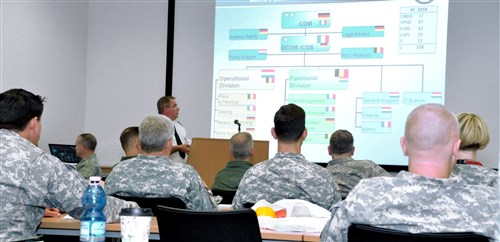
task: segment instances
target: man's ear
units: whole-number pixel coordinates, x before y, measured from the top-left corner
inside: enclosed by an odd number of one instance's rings
[[[307,128],[305,129],[304,130],[302,134],[302,139],[305,140],[307,138],[308,132],[307,133]]]
[[[168,140],[165,145],[166,150],[170,151],[168,153],[170,154],[172,152],[172,148],[173,140],[172,138]]]
[[[331,146],[328,146],[328,154],[331,156],[332,155]]]
[[[277,139],[277,134],[276,136],[275,129],[273,128],[271,128],[271,133],[274,139]]]
[[[351,152],[351,156],[353,156],[355,152],[355,147],[354,145]]]
[[[453,147],[453,151],[454,159],[452,160],[457,160],[459,152],[461,141],[461,139],[458,139],[454,142]]]
[[[408,154],[407,150],[405,137],[404,136],[400,138],[400,142],[403,154],[406,156],[408,156]]]

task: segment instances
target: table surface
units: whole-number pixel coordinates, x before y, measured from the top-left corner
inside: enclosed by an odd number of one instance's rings
[[[261,229],[261,236],[263,240],[277,240],[300,241],[320,241],[319,233],[311,233],[289,232],[280,232],[272,230],[265,229]],[[64,219],[63,217],[57,218],[44,217],[39,227],[43,229],[57,229],[76,230],[80,230],[80,221],[73,219]],[[120,223],[106,223],[106,231],[120,232]],[[150,234],[157,234],[159,233],[157,220],[154,216],[151,221]]]

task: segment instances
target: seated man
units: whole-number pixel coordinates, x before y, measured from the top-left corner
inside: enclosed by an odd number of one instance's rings
[[[78,136],[76,142],[76,148],[75,146],[77,156],[82,160],[77,164],[76,169],[83,177],[87,179],[91,176],[101,176],[101,168],[98,162],[96,157],[95,150],[97,143],[95,136],[89,133],[83,133]]]
[[[131,126],[123,130],[120,136],[120,142],[123,149],[125,153],[125,156],[121,158],[121,161],[136,157],[141,151],[140,145],[139,142],[139,127],[135,126]]]
[[[324,168],[309,161],[300,153],[302,144],[307,136],[307,131],[305,127],[305,113],[302,108],[294,104],[288,104],[281,107],[276,113],[274,117],[274,123],[275,127],[271,129],[271,133],[274,138],[278,140],[278,153],[271,159],[255,165],[246,172],[241,181],[238,189],[233,200],[232,206],[236,209],[242,208],[247,203],[255,203],[260,200],[265,200],[272,203],[282,199],[302,199],[316,204],[324,208],[328,209],[335,203],[341,200],[340,192],[337,189],[332,175]]]
[[[37,146],[41,132],[41,120],[44,98],[22,89],[12,89],[0,94],[0,165],[1,169],[0,184],[0,241],[6,241],[29,240],[37,237],[36,233],[37,227],[40,223],[47,207],[56,208],[67,212],[73,217],[78,219],[82,216],[84,211],[81,201],[83,193],[89,183],[73,169],[69,170],[59,159],[45,152]],[[137,206],[137,204],[123,201],[115,198],[107,197],[107,205],[104,210],[108,222],[117,221],[121,208],[132,206]]]
[[[321,235],[321,241],[329,241],[342,242],[348,241],[347,234],[348,227],[353,223],[357,223],[415,233],[464,232],[471,232],[483,235],[493,239],[495,233],[498,208],[497,192],[489,186],[469,185],[459,177],[448,178],[455,164],[460,144],[457,120],[445,107],[439,104],[424,104],[413,110],[407,118],[404,137],[400,138],[403,152],[408,158],[408,172],[402,170],[396,177],[375,177],[361,180],[342,203],[335,204],[332,208],[332,216],[325,226]]]
[[[326,168],[331,172],[338,182],[339,189],[343,198],[347,197],[349,192],[361,179],[380,176],[391,176],[390,174],[377,164],[370,160],[354,160],[352,157],[356,148],[353,146],[354,140],[352,134],[346,130],[337,130],[330,136],[330,144],[328,148],[329,155],[331,155],[332,159],[328,164]]]
[[[253,155],[253,140],[251,134],[246,132],[241,132],[232,136],[230,140],[230,151],[235,160],[229,161],[226,167],[218,172],[215,178],[215,182],[212,186],[212,190],[236,191],[241,180],[241,179],[245,173],[252,165],[250,162]]]
[[[460,131],[460,136],[461,142],[459,152],[457,159],[457,163],[450,176],[461,176],[468,184],[487,185],[492,187],[496,187],[498,183],[498,172],[494,170],[484,166],[476,159],[478,150],[486,148],[489,142],[490,138],[487,124],[479,115],[471,113],[461,113],[456,115],[459,123]]]
[[[216,210],[218,205],[213,201],[208,189],[194,168],[187,164],[180,162],[174,162],[168,157],[171,151],[174,128],[172,121],[166,116],[158,114],[144,119],[140,125],[139,132],[139,139],[142,151],[136,158],[125,160],[116,165],[112,171],[107,177],[105,186],[105,190],[108,195],[113,195],[141,197],[173,197],[180,198],[185,204],[187,209],[196,210]]]

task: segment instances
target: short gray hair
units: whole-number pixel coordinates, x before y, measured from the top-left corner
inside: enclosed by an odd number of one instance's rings
[[[144,119],[141,123],[139,129],[139,139],[142,150],[146,153],[157,152],[164,150],[165,145],[168,141],[172,139],[174,131],[174,126],[172,121],[167,117],[158,113],[157,115],[149,116]]]
[[[244,159],[251,156],[252,154],[252,150],[254,143],[251,134],[246,132],[241,132],[232,136],[230,140],[230,149],[232,154],[235,159]]]

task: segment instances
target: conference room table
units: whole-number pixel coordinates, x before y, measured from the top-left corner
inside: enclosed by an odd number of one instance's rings
[[[58,218],[44,217],[37,231],[37,234],[44,235],[78,236],[80,233],[80,221],[75,219],[66,219],[63,217]],[[265,229],[261,229],[261,236],[263,241],[314,241],[320,241],[319,233],[282,232]],[[111,238],[121,238],[120,231],[120,223],[108,223],[106,226],[106,237]],[[158,225],[156,217],[153,217],[151,222],[150,235],[150,240],[159,240],[159,234]]]

